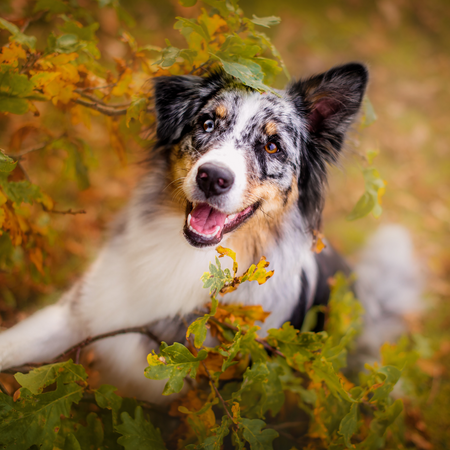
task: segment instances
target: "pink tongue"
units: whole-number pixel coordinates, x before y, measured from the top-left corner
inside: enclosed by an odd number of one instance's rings
[[[226,220],[227,215],[216,210],[207,204],[205,203],[199,203],[191,213],[191,218],[190,225],[197,231],[203,234],[212,234],[218,225],[220,227],[216,233],[220,233],[224,226],[225,218]]]

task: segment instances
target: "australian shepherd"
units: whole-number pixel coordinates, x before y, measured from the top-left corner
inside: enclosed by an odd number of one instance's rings
[[[328,247],[319,256],[312,251],[314,232],[320,229],[327,167],[339,158],[349,128],[358,116],[368,80],[368,72],[364,64],[350,63],[292,84],[285,90],[261,94],[220,71],[205,77],[187,76],[157,77],[154,82],[157,123],[157,143],[152,152],[149,173],[142,179],[130,202],[113,225],[111,237],[90,269],[56,304],[45,308],[0,335],[0,370],[30,362],[48,361],[85,338],[127,327],[148,326],[162,341],[185,341],[185,318],[208,302],[208,294],[199,279],[215,256],[215,247],[219,244],[236,251],[240,268],[244,269],[264,255],[276,273],[266,284],[247,283],[225,297],[223,301],[262,306],[270,315],[262,326],[261,334],[288,321],[300,327],[306,312],[314,303],[326,303],[329,293],[326,280],[338,270],[348,270],[342,259]],[[94,345],[102,381],[114,384],[126,395],[158,401],[165,382],[145,379],[146,355],[159,345],[144,335],[128,334],[97,341]],[[414,292],[407,292],[413,277],[409,240],[401,230],[388,231],[384,269],[393,258],[402,283],[389,285],[393,271],[374,278],[371,259],[384,245],[380,244],[370,254],[360,275],[363,295],[379,313],[394,304],[400,288],[407,304]],[[384,291],[382,299],[377,297],[380,284]]]

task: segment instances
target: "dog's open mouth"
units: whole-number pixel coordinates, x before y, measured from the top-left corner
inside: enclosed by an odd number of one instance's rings
[[[199,203],[194,206],[193,204],[188,204],[188,213],[184,228],[184,234],[189,243],[196,247],[200,247],[216,245],[222,240],[224,234],[234,230],[252,216],[259,206],[259,203],[255,203],[237,213],[228,215],[219,211],[206,203]]]

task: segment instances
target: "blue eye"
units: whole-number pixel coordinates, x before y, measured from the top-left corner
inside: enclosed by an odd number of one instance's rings
[[[214,129],[214,121],[210,119],[208,120],[206,120],[203,125],[204,130],[209,133],[213,131]]]
[[[266,152],[270,154],[274,154],[278,152],[279,150],[277,146],[274,142],[270,142],[266,144],[265,147]]]

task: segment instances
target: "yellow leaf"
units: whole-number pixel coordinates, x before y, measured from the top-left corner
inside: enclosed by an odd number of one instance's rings
[[[382,203],[382,196],[385,194],[386,188],[384,187],[380,188],[379,187],[377,194],[377,200],[379,205],[383,204]],[[387,185],[387,181],[383,180],[384,186],[386,186]]]
[[[132,82],[132,73],[131,69],[127,68],[123,73],[120,78],[117,84],[113,89],[112,91],[112,95],[120,97],[121,96],[127,93],[131,93],[130,86]]]
[[[58,69],[61,74],[62,78],[65,80],[75,84],[79,82],[80,78],[77,68],[72,64],[63,64],[65,65],[58,66]]]
[[[43,256],[42,252],[40,248],[36,247],[29,250],[28,255],[31,261],[42,275],[46,275],[45,274],[43,270]]]
[[[7,202],[7,197],[2,193],[4,192],[0,191],[0,206],[1,206]]]
[[[219,257],[220,258],[224,256],[229,256],[233,261],[233,270],[235,276],[236,274],[238,269],[238,265],[236,259],[236,254],[233,250],[219,246],[215,250],[220,254]],[[232,291],[228,291],[226,292],[230,292]]]
[[[314,239],[313,244],[313,251],[316,253],[321,253],[324,248],[326,248],[326,245],[323,240],[324,239],[324,235],[318,231],[314,229],[313,234]]]
[[[13,41],[8,47],[3,47],[0,56],[0,63],[4,63],[12,65],[14,67],[18,67],[18,59],[26,59],[26,53],[22,46],[16,42]]]
[[[6,216],[5,214],[5,210],[2,208],[0,208],[0,228],[2,228],[5,221]],[[0,231],[0,235],[4,234],[2,233],[4,232]],[[1,192],[0,194],[1,196]]]
[[[53,66],[60,66],[68,63],[75,60],[75,59],[79,57],[77,53],[70,53],[68,54],[53,54],[48,56],[43,59],[42,59],[38,62],[43,62],[48,63]]]

